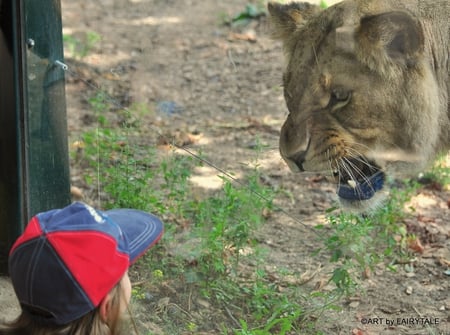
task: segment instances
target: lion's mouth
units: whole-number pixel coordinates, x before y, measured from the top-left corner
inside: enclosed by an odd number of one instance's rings
[[[368,200],[374,196],[376,192],[382,189],[385,181],[385,174],[374,162],[370,161],[363,157],[359,157],[355,158],[346,158],[341,160],[338,171],[333,172],[338,181],[337,193],[340,198],[352,201]]]

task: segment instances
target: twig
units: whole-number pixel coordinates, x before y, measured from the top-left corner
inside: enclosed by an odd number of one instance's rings
[[[229,310],[227,306],[224,306],[229,316],[236,325],[237,327],[241,327],[241,325],[237,320],[232,314],[230,310]]]

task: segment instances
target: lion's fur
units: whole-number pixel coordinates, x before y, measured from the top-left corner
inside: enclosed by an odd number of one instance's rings
[[[274,37],[282,40],[287,65],[283,75],[284,94],[289,114],[282,128],[280,139],[280,152],[291,168],[309,171],[331,172],[336,169],[338,161],[350,156],[363,156],[374,162],[387,174],[419,171],[432,162],[437,155],[450,149],[449,72],[449,32],[450,2],[446,0],[346,0],[325,10],[302,3],[294,3],[287,5],[269,3],[269,10],[274,29]]]

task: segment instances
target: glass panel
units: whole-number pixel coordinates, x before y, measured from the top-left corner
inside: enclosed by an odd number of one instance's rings
[[[25,151],[26,169],[25,181],[27,189],[28,215],[32,216],[38,212],[52,208],[64,206],[70,202],[66,115],[65,100],[64,71],[60,66],[55,65],[55,61],[63,61],[62,27],[61,22],[61,9],[59,0],[24,0],[25,24],[24,34],[27,47],[26,59],[27,67],[25,73],[26,90],[27,94],[25,122],[25,137],[27,144]]]

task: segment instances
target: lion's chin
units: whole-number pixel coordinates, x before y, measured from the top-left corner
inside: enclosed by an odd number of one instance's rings
[[[368,200],[354,201],[350,201],[339,197],[340,208],[345,212],[357,214],[371,214],[380,208],[382,208],[388,196],[388,191],[378,191],[372,198]]]

